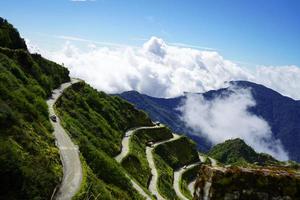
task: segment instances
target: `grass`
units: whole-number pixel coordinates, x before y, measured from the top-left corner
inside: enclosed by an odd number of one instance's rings
[[[185,137],[181,137],[176,140],[171,141],[160,145],[156,147],[153,151],[154,155],[155,166],[157,167],[159,177],[158,178],[158,189],[161,195],[168,199],[178,199],[178,198],[173,188],[173,184],[174,176],[173,178],[174,170],[189,164],[199,161],[198,154],[194,143],[189,139]],[[177,148],[180,146],[182,148]]]
[[[147,188],[151,178],[151,170],[148,163],[145,150],[146,148],[146,143],[150,141],[156,142],[172,138],[172,134],[171,130],[166,127],[161,127],[159,128],[145,129],[137,130],[132,136],[130,140],[129,149],[129,153],[122,161],[122,165],[127,171],[132,176],[144,187]]]
[[[199,161],[199,158],[195,143],[193,141],[186,137],[181,137],[178,139],[170,142],[164,143],[160,145],[155,148],[154,153],[160,156],[168,165],[174,169],[177,169],[184,166],[185,165],[191,164]]]
[[[172,168],[159,156],[156,154],[154,154],[154,161],[158,174],[158,180],[157,187],[159,192],[164,198],[172,200],[179,200],[173,187],[173,185],[174,175],[173,177],[174,172]]]

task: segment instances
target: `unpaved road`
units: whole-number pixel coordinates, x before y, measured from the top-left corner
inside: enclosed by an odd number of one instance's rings
[[[50,120],[52,125],[54,129],[53,133],[56,139],[56,144],[59,149],[62,163],[63,167],[63,179],[58,191],[55,196],[55,199],[60,200],[70,200],[76,193],[80,187],[82,180],[82,168],[79,155],[78,148],[71,140],[66,132],[61,125],[58,116],[57,119],[57,123]],[[53,109],[54,104],[64,90],[74,83],[79,81],[73,80],[70,82],[62,84],[60,88],[53,90],[52,98],[47,101],[50,116],[55,115],[54,108]]]

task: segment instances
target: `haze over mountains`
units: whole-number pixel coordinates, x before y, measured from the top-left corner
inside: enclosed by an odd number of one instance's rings
[[[169,125],[175,132],[183,133],[188,135],[197,140],[199,149],[204,150],[208,150],[212,144],[218,143],[222,140],[240,137],[257,150],[270,153],[274,156],[283,160],[288,158],[299,162],[300,158],[300,149],[299,145],[300,139],[300,102],[284,96],[273,90],[261,85],[245,81],[231,82],[236,86],[243,88],[251,92],[251,98],[245,99],[245,95],[249,95],[249,93],[238,96],[235,100],[234,98],[228,99],[233,92],[230,88],[209,91],[202,94],[204,101],[199,109],[197,105],[197,100],[190,110],[195,115],[188,119],[185,112],[186,111],[178,108],[182,108],[189,98],[188,94],[174,98],[165,99],[152,97],[133,91],[125,92],[119,95],[123,98],[131,102],[138,108],[146,111],[153,120],[157,120]],[[216,105],[216,99],[221,99],[221,105]],[[219,116],[216,116],[212,109],[219,111]],[[205,123],[215,123],[206,126]],[[198,99],[198,105],[202,99]],[[221,123],[218,117],[222,117]],[[242,121],[238,117],[244,117]],[[200,113],[201,109],[206,112]],[[195,118],[198,113],[198,119]]]

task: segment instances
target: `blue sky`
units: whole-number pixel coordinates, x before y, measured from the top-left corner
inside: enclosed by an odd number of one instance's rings
[[[1,0],[0,5],[0,12],[2,17],[6,18],[18,28],[24,37],[45,48],[56,48],[63,40],[52,36],[72,36],[97,41],[134,45],[142,45],[144,39],[148,39],[152,36],[160,37],[169,43],[181,43],[215,49],[223,56],[228,59],[253,65],[295,65],[300,66],[300,1],[294,0],[255,0],[243,1],[233,0],[199,1],[159,0],[129,0],[125,1],[117,0],[101,0],[78,2],[67,0]]]

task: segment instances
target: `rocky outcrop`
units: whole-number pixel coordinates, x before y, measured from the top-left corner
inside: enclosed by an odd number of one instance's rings
[[[300,173],[293,169],[274,167],[255,167],[251,168],[231,167],[226,168],[220,167],[214,167],[203,165],[199,172],[195,187],[194,199],[201,200],[293,200],[300,199]]]

